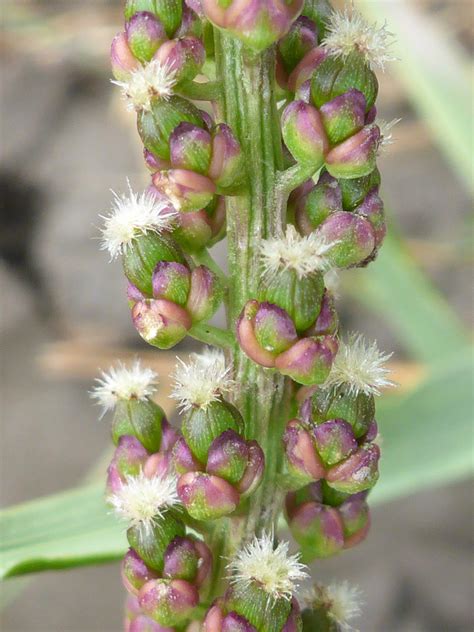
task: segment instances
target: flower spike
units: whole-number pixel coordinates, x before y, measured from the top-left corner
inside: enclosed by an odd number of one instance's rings
[[[176,82],[176,71],[170,63],[162,63],[158,60],[152,60],[151,62],[132,71],[127,81],[120,81],[112,80],[112,83],[121,88],[123,98],[127,101],[127,109],[131,111],[150,111],[152,106],[152,99],[156,97],[167,100],[173,93],[173,88]]]
[[[385,63],[397,60],[390,51],[394,36],[388,29],[385,23],[381,26],[370,24],[357,12],[346,8],[343,12],[334,11],[331,15],[327,27],[327,34],[321,46],[333,56],[345,58],[352,52],[356,50],[364,56],[365,60],[370,67],[384,69]]]
[[[110,367],[108,372],[103,371],[100,378],[96,379],[97,385],[90,393],[91,397],[103,408],[102,416],[108,411],[114,408],[119,400],[144,400],[154,394],[157,388],[157,382],[158,374],[150,368],[143,368],[138,358],[131,366],[127,367],[120,361],[116,367]]]
[[[299,554],[293,555],[288,555],[289,543],[281,541],[274,549],[274,536],[270,533],[264,533],[260,538],[256,537],[239,551],[228,567],[231,574],[230,583],[246,587],[255,583],[267,594],[269,601],[283,599],[290,601],[300,581],[308,577],[304,565],[299,562]]]
[[[177,213],[166,199],[160,199],[148,191],[138,194],[134,192],[128,182],[129,193],[119,195],[112,191],[114,198],[111,214],[99,217],[104,220],[104,226],[101,230],[102,235],[101,250],[108,250],[112,261],[120,254],[124,254],[133,241],[138,237],[148,232],[160,233],[171,230],[177,217]]]
[[[333,363],[331,372],[325,384],[328,387],[335,387],[347,384],[351,393],[355,394],[363,392],[367,395],[380,395],[381,389],[396,385],[387,377],[390,372],[384,365],[393,354],[386,354],[378,350],[377,342],[367,343],[361,334],[352,333],[348,337],[347,341],[340,344],[339,351]]]
[[[200,354],[191,354],[188,364],[179,358],[173,376],[175,383],[171,397],[179,402],[179,406],[182,411],[187,411],[194,407],[205,409],[211,402],[218,401],[222,394],[230,390],[234,383],[230,376],[231,368],[225,366],[224,354],[219,350],[210,348]]]

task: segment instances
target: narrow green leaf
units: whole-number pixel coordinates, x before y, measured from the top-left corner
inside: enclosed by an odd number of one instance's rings
[[[363,270],[363,274],[358,271],[353,272],[354,283],[347,282],[347,289],[353,296],[384,316],[394,329],[409,352],[418,360],[429,364],[465,348],[468,343],[468,337],[453,311],[441,295],[430,282],[407,251],[401,240],[390,230],[376,261]]]
[[[0,512],[0,579],[11,576],[50,569],[57,569],[103,562],[118,559],[126,549],[126,539],[124,529],[113,516],[108,514],[103,497],[103,484],[71,490],[12,507]]]
[[[463,353],[453,357],[446,357],[445,362],[419,387],[405,396],[380,401],[378,407],[378,417],[382,439],[381,477],[371,496],[371,501],[384,502],[431,487],[444,485],[452,481],[470,475],[473,470],[472,442],[473,384],[473,351],[468,347]]]
[[[361,0],[358,5],[367,18],[382,23],[386,21],[390,31],[394,33],[396,41],[392,52],[400,59],[392,65],[402,82],[413,104],[430,128],[434,138],[470,192],[474,191],[474,180],[472,176],[472,86],[471,71],[467,56],[463,52],[459,44],[437,23],[412,2],[406,0],[386,1]]]

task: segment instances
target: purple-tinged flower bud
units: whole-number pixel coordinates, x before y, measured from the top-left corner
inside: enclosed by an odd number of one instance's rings
[[[238,483],[241,479],[247,466],[249,454],[247,442],[238,434],[233,430],[227,430],[213,441],[209,449],[206,470],[209,474],[218,476],[226,480],[232,484]]]
[[[183,212],[194,211],[204,208],[212,199],[216,191],[214,183],[208,178],[192,171],[181,169],[173,169],[155,173],[152,178],[153,183],[157,190],[169,198],[176,209]]]
[[[326,289],[324,293],[319,314],[316,320],[310,328],[305,333],[306,336],[315,337],[325,335],[333,335],[337,333],[339,324],[339,319],[335,305],[334,296]]]
[[[332,363],[338,349],[338,344],[335,336],[325,336],[317,338],[304,338],[300,340],[289,349],[278,356],[275,361],[275,367],[284,375],[286,375],[295,381],[300,384],[307,385],[320,384],[324,382],[328,376],[331,369]]]
[[[327,52],[321,48],[317,47],[309,51],[297,65],[288,77],[288,89],[293,92],[299,92],[304,84],[309,82],[305,91],[307,94],[303,100],[309,103],[311,94],[311,84],[310,80],[314,72],[327,56]]]
[[[172,626],[181,624],[190,617],[193,610],[199,603],[199,595],[196,587],[192,584],[184,580],[178,579],[169,580],[165,579],[152,580],[143,586],[139,593],[139,603],[144,613],[162,625]]]
[[[377,153],[381,137],[379,126],[372,124],[365,127],[358,132],[329,151],[326,156],[326,167],[329,173],[336,178],[356,178],[368,175],[374,170]]]
[[[149,454],[137,438],[130,436],[124,435],[119,438],[117,447],[111,462],[107,470],[107,483],[106,488],[108,496],[115,493],[126,480],[127,476],[135,476],[139,474],[149,456]]]
[[[296,418],[288,423],[284,435],[283,440],[288,467],[292,480],[300,487],[313,481],[317,481],[324,477],[325,473],[325,468],[314,447],[313,441],[310,434]]]
[[[300,100],[301,101],[294,101],[287,106],[283,112],[281,120],[283,137],[285,144],[297,162],[307,163],[313,165],[316,172],[324,162],[326,154],[329,148],[328,140],[318,110],[312,106]]]
[[[237,491],[228,482],[221,478],[214,476],[197,472],[190,472],[181,476],[178,481],[177,491],[180,499],[190,516],[198,520],[209,520],[218,518],[233,513],[237,507],[240,499]]]
[[[292,23],[301,12],[303,5],[303,0],[287,0],[283,2],[279,0],[226,0],[225,3],[218,0],[201,0],[202,8],[207,18],[215,25],[228,31],[240,39],[250,48],[258,52],[262,51],[270,46],[283,36],[290,28]]]
[[[197,172],[203,175],[207,175],[211,158],[211,136],[209,132],[201,127],[185,122],[183,122],[174,129],[170,137],[170,150],[171,162],[174,168],[186,169]]]
[[[144,300],[146,297],[140,292],[136,286],[134,286],[127,278],[127,283],[126,292],[128,304],[131,309],[136,302],[139,301]]]
[[[212,130],[212,159],[209,168],[208,175],[222,192],[228,194],[237,190],[242,183],[245,176],[245,172],[242,152],[239,143],[233,134],[231,129],[228,125],[221,123]]]
[[[175,229],[173,232],[173,237],[177,242],[186,252],[193,253],[198,252],[211,242],[213,234],[212,222],[205,208],[194,212],[179,213]]]
[[[204,470],[204,466],[198,461],[185,441],[184,437],[180,437],[176,442],[173,448],[173,460],[176,471],[179,474],[183,474],[189,472]]]
[[[136,13],[126,22],[125,29],[128,45],[132,53],[140,62],[145,63],[149,62],[159,47],[167,38],[163,25],[153,14],[149,12],[142,11]]]
[[[186,309],[191,317],[193,322],[200,322],[204,320],[209,320],[217,310],[222,300],[224,291],[220,278],[205,266],[202,265],[195,268],[191,274],[191,282],[190,289],[186,305]]]
[[[140,614],[132,620],[128,628],[124,632],[175,632],[175,628],[172,628],[168,626],[163,626],[146,616],[142,614]]]
[[[129,549],[122,562],[121,569],[122,582],[127,591],[133,595],[137,595],[141,587],[150,580],[157,578],[157,574],[152,569],[148,568],[143,561],[133,549]]]
[[[352,494],[367,490],[373,487],[378,479],[379,475],[378,468],[378,463],[380,456],[380,450],[377,444],[364,444],[353,454],[341,463],[331,468],[328,472],[326,478],[329,485],[338,491],[346,493]]]
[[[265,465],[265,457],[263,451],[255,440],[253,440],[248,442],[248,449],[249,453],[247,466],[241,479],[236,486],[242,498],[249,496],[259,485],[262,479]]]
[[[306,502],[293,511],[289,523],[292,535],[301,547],[303,560],[310,561],[316,558],[322,558],[329,557],[341,551],[344,546],[343,524],[337,509],[315,502]]]
[[[183,8],[183,4],[182,0],[127,0],[124,11],[125,19],[128,20],[136,13],[142,11],[147,11],[152,13],[160,20],[164,27],[168,37],[172,37],[181,22]]]
[[[365,123],[365,113],[366,105],[364,95],[359,91],[355,89],[350,89],[345,93],[324,104],[319,110],[325,131],[331,144],[334,145],[345,140],[362,129]]]
[[[161,349],[168,349],[174,346],[185,337],[192,324],[191,318],[185,310],[176,304],[166,300],[159,299],[157,300],[147,300],[136,303],[132,310],[132,320],[135,327],[142,338],[148,343]]]
[[[179,39],[174,39],[164,43],[153,57],[161,63],[167,65],[172,69],[174,73],[176,84],[186,81],[191,81],[200,71],[205,61],[205,50],[203,44],[197,37],[190,36],[186,36]]]
[[[368,429],[365,435],[363,436],[362,441],[364,443],[368,443],[373,441],[377,438],[378,434],[378,427],[377,423],[375,419],[373,419],[370,424]]]
[[[199,559],[199,555],[194,546],[194,542],[190,539],[186,537],[176,537],[168,546],[165,552],[164,557],[163,577],[169,579],[182,579],[193,583],[198,571]]]
[[[312,187],[308,192],[297,200],[295,207],[295,222],[298,229],[303,235],[308,235],[333,213],[343,210],[340,189],[336,180],[325,171],[320,177],[317,184]]]
[[[250,624],[246,618],[234,612],[229,612],[225,617],[222,622],[219,632],[257,632],[257,630],[254,626]]]
[[[160,451],[150,456],[146,461],[143,467],[143,472],[145,476],[149,478],[158,477],[166,477],[171,471],[172,460],[170,454]]]
[[[274,355],[274,357],[290,348],[297,340],[297,336],[294,324],[287,312],[279,306],[264,301],[260,305],[255,315],[254,324],[254,331],[256,340],[261,347]]]
[[[205,29],[202,20],[204,17],[200,5],[200,0],[185,0],[183,8],[183,13],[181,23],[178,29],[174,34],[174,38],[178,38],[190,35],[203,39],[207,53],[212,57],[214,52],[213,46],[213,42],[209,42],[210,37],[205,37],[209,32],[210,29],[208,24]]]
[[[338,508],[343,524],[345,540],[345,548],[350,548],[363,540],[369,531],[370,525],[370,511],[366,501],[367,492],[361,492],[351,496],[341,504]]]
[[[256,314],[259,312],[260,305],[258,301],[254,300],[250,300],[245,305],[237,321],[236,330],[238,340],[241,347],[248,357],[258,364],[269,368],[274,367],[275,361],[275,354],[263,348],[262,348],[255,335],[254,327]],[[292,340],[296,341],[297,337],[296,331],[292,322],[289,316],[283,329],[280,322],[278,323],[280,331],[280,336],[284,337],[284,329],[286,330],[286,335],[291,335],[291,326],[293,329]]]
[[[345,268],[359,265],[367,259],[374,252],[375,244],[374,231],[369,221],[350,212],[340,211],[329,216],[320,226],[318,230],[321,234],[328,242],[333,244],[326,254],[327,258],[334,267]]]
[[[181,306],[185,305],[189,294],[191,274],[189,270],[185,265],[176,262],[160,261],[154,269],[152,280],[153,294],[154,299],[166,299]]]
[[[351,425],[342,419],[333,419],[317,425],[312,429],[312,433],[316,448],[325,466],[332,466],[347,458],[357,450],[358,444],[354,436],[353,430]]]
[[[377,250],[381,245],[384,239],[386,232],[386,227],[383,200],[379,197],[377,189],[371,189],[361,204],[354,209],[354,213],[364,217],[369,221],[373,229],[375,241],[375,249]]]
[[[292,25],[287,34],[278,41],[278,55],[280,63],[282,64],[287,75],[291,73],[297,65],[309,51],[313,50],[317,45],[317,27],[313,21],[304,16],[300,16]]]
[[[131,73],[138,68],[139,63],[130,50],[127,40],[126,34],[122,32],[116,35],[112,41],[110,53],[112,70],[113,75],[117,81],[125,81],[129,78]]]
[[[380,173],[377,167],[368,175],[360,178],[344,179],[339,180],[338,183],[341,190],[342,198],[343,210],[348,211],[352,211],[358,206],[362,204],[368,193],[374,189],[378,192],[381,181]]]
[[[171,163],[156,156],[152,152],[145,148],[143,154],[144,152],[144,157],[145,163],[147,167],[152,174],[159,170],[165,169],[169,169],[171,167]],[[150,187],[156,195],[160,195],[154,187]]]

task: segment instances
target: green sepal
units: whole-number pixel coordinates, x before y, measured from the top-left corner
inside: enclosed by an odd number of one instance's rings
[[[366,112],[374,105],[378,92],[378,82],[375,75],[366,62],[362,54],[354,50],[343,59],[329,56],[319,64],[317,70],[313,74],[311,82],[311,100],[318,108],[332,99],[345,93],[350,89],[355,88],[364,94],[366,101]]]
[[[315,321],[320,312],[324,289],[324,279],[321,273],[315,272],[299,278],[295,270],[290,269],[281,271],[278,275],[273,275],[263,280],[259,294],[260,301],[267,301],[284,309],[293,320],[296,330],[300,333],[308,329]]]
[[[351,393],[348,386],[342,385],[328,392],[318,388],[312,398],[312,418],[315,423],[321,423],[330,419],[342,419],[348,422],[352,427],[356,438],[358,439],[365,435],[371,423],[375,417],[375,403],[374,396],[363,393]]]
[[[322,478],[321,483],[322,495],[324,504],[334,507],[339,507],[343,502],[349,498],[351,494],[339,491],[329,486],[326,481]]]
[[[320,42],[326,36],[328,23],[334,10],[329,0],[305,0],[304,6],[302,14],[315,22],[318,28],[318,41]]]
[[[183,4],[182,0],[127,0],[124,11],[125,19],[127,20],[139,11],[144,11],[151,12],[159,18],[165,29],[167,35],[170,39],[174,33],[178,28],[182,19]]]
[[[375,168],[369,175],[358,178],[341,178],[338,182],[342,195],[342,202],[343,210],[348,211],[354,210],[358,205],[362,203],[369,191],[380,185],[381,181],[381,177],[378,168]]]
[[[239,411],[230,403],[223,401],[214,401],[207,405],[206,408],[197,407],[193,407],[184,420],[182,426],[182,432],[187,444],[197,459],[206,464],[209,449],[212,442],[226,430],[231,429],[242,435],[244,426],[242,417]]]
[[[283,598],[274,599],[254,582],[246,586],[234,585],[226,592],[226,606],[229,611],[234,611],[245,618],[260,632],[281,632],[290,615],[291,607],[291,601]]]
[[[160,449],[162,430],[162,422],[165,418],[165,414],[162,408],[150,399],[141,400],[136,399],[124,400],[119,400],[116,405],[111,430],[113,442],[116,446],[121,436],[135,436],[145,448],[152,453],[156,452]]]
[[[182,521],[176,517],[171,510],[165,510],[160,517],[157,517],[149,535],[143,537],[139,526],[132,526],[127,531],[127,539],[130,545],[148,566],[161,574],[164,562],[163,556],[168,546],[175,537],[180,536],[185,536],[185,527]]]
[[[171,261],[186,264],[183,252],[176,242],[170,237],[166,235],[159,235],[153,232],[148,232],[136,238],[124,253],[122,261],[125,275],[145,296],[152,297],[152,277],[156,264],[161,261]]]
[[[310,224],[313,229],[317,228],[331,213],[343,210],[338,198],[335,198],[333,191],[334,185],[334,181],[323,181],[318,182],[309,192],[304,199],[304,205],[302,209],[307,217]]]
[[[137,116],[137,126],[140,137],[146,149],[147,149],[163,160],[170,160],[169,138],[174,129],[182,122],[188,122],[200,127],[204,126],[203,120],[199,111],[193,104],[179,96],[173,95],[168,100],[157,98],[152,99],[152,106],[150,111],[141,110]]]

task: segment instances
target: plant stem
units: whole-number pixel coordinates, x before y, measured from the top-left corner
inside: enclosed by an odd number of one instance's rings
[[[214,345],[225,349],[234,347],[235,343],[235,338],[231,331],[226,330],[207,324],[198,323],[194,325],[188,332],[190,336],[206,344]]]
[[[194,81],[189,81],[178,86],[176,90],[177,93],[189,99],[207,101],[212,101],[220,98],[222,94],[222,86],[220,82],[216,81],[210,81],[201,83]]]

